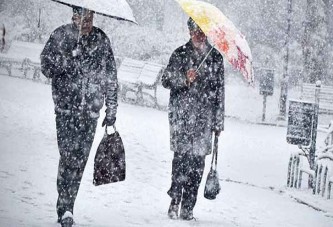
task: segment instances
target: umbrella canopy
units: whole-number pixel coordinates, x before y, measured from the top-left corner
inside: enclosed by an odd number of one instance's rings
[[[51,0],[71,7],[74,6],[85,8],[95,12],[95,13],[113,18],[119,20],[123,20],[132,22],[137,24],[137,23],[133,15],[132,9],[130,7],[126,0]]]
[[[252,64],[252,56],[251,51],[245,37],[223,13],[216,7],[208,3],[195,0],[176,0],[187,14],[193,19],[206,35],[214,47],[226,57],[233,67],[239,70],[250,84],[254,85],[254,78]]]

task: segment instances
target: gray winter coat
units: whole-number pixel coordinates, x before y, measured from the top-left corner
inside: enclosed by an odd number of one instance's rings
[[[212,130],[224,130],[224,74],[223,56],[214,48],[208,57],[198,71],[199,74],[195,81],[188,87],[185,82],[186,80],[186,72],[191,68],[197,68],[205,56],[197,54],[190,40],[188,43],[175,50],[170,59],[167,67],[162,78],[162,84],[165,88],[170,89],[169,111],[170,137],[171,150],[175,152],[185,153],[190,152],[194,155],[198,155],[203,156],[211,153]],[[207,42],[208,50],[212,47]]]
[[[52,33],[41,54],[41,69],[43,74],[48,78],[52,78],[52,94],[55,106],[55,112],[58,114],[70,114],[79,115],[83,112],[92,118],[98,118],[100,110],[105,102],[108,116],[115,116],[117,109],[117,90],[118,86],[117,77],[116,66],[109,39],[101,29],[94,27],[91,33],[86,36],[82,36],[78,43],[78,30],[74,24],[68,24],[58,28]],[[78,50],[76,55],[74,50]]]

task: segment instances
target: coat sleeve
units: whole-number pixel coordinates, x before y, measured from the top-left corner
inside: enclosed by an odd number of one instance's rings
[[[214,125],[214,129],[221,131],[224,131],[224,127],[225,109],[225,92],[224,73],[224,66],[223,59],[221,56],[221,61],[218,62],[217,71],[218,78],[218,82],[216,94],[215,110],[214,113],[215,118]]]
[[[186,79],[185,75],[181,71],[181,64],[182,60],[180,56],[177,52],[174,52],[170,58],[169,62],[162,76],[162,86],[168,89],[177,90],[186,87]]]
[[[104,51],[105,49],[104,55],[106,59],[106,66],[105,70],[106,76],[105,96],[106,112],[106,117],[109,118],[116,117],[118,103],[117,102],[118,81],[117,77],[117,73],[116,64],[111,46],[110,42],[108,38],[106,38]]]
[[[63,57],[61,55],[60,49],[58,45],[59,41],[58,39],[60,35],[60,32],[61,31],[57,30],[52,33],[43,50],[40,57],[41,57],[41,70],[44,76],[48,78],[53,78],[53,77],[63,73],[62,61]]]
[[[69,54],[67,51],[63,50],[59,43],[63,42],[66,38],[66,34],[62,27],[60,27],[54,31],[51,35],[44,48],[41,54],[41,70],[44,76],[48,78],[56,77],[62,75],[70,75],[74,73],[74,72],[78,70],[78,63],[74,57],[73,57],[71,51]]]

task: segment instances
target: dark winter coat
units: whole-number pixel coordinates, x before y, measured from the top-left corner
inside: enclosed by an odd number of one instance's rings
[[[86,36],[82,36],[78,42],[78,30],[74,24],[68,24],[58,28],[52,33],[43,50],[41,56],[41,69],[43,74],[48,78],[52,78],[52,94],[55,106],[55,112],[58,114],[70,114],[79,115],[83,112],[92,118],[99,118],[99,112],[103,105],[105,100],[108,116],[115,116],[117,109],[117,90],[118,86],[117,77],[116,66],[109,39],[101,29],[94,27],[91,33]]]
[[[200,63],[204,58],[205,54],[200,55],[195,51],[191,41],[175,50],[170,59],[167,67],[162,78],[162,83],[164,87],[170,89],[169,112],[170,134],[170,142],[172,151],[181,153],[192,152],[193,155],[206,155],[211,153],[212,129],[224,131],[224,68],[222,55],[215,49],[212,50],[208,57],[198,71],[198,76],[194,82],[188,87],[186,84],[186,73],[189,69],[198,67]],[[208,50],[212,47],[207,42]]]

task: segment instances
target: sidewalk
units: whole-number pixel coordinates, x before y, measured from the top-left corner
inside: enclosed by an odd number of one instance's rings
[[[125,227],[138,226],[152,227],[159,226],[200,226],[204,227],[237,226],[299,226],[306,227],[319,226],[328,227],[333,225],[332,208],[332,200],[325,200],[318,196],[311,196],[307,190],[295,191],[286,188],[287,168],[290,152],[298,148],[285,142],[286,128],[254,124],[227,118],[225,124],[225,130],[221,136],[219,147],[218,168],[222,189],[220,194],[216,200],[210,201],[203,198],[203,186],[208,172],[211,156],[207,156],[205,173],[199,193],[198,202],[194,212],[197,222],[172,221],[168,219],[166,213],[170,199],[166,193],[170,185],[172,153],[169,149],[169,132],[167,112],[120,103],[117,119],[117,128],[123,139],[126,151],[127,177],[124,182],[97,187],[92,185],[93,160],[97,146],[103,135],[104,131],[99,122],[96,136],[76,203],[74,216],[78,226],[121,226]],[[0,159],[0,226],[55,226],[56,216],[55,207],[57,195],[56,188],[56,176],[59,155],[56,142],[54,114],[50,87],[46,85],[0,75],[0,142],[1,146]],[[302,204],[300,201],[312,202],[324,212],[319,211],[310,206]],[[318,139],[322,137],[320,132]]]

